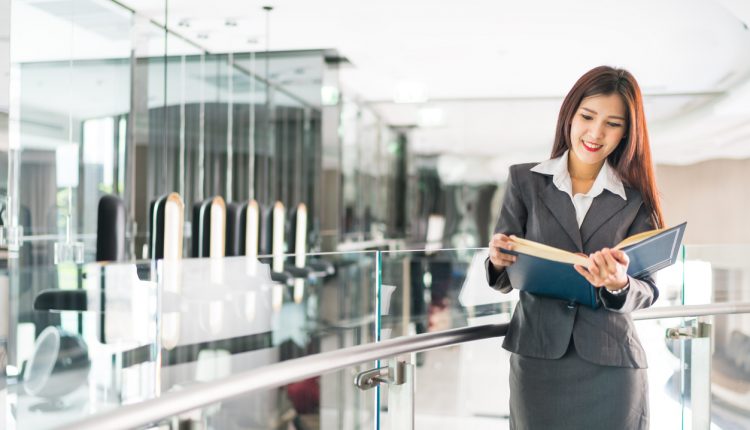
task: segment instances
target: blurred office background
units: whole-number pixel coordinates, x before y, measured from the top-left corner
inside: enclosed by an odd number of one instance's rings
[[[750,89],[750,36],[747,5],[741,1],[637,2],[621,8],[610,2],[433,4],[422,2],[362,5],[347,2],[301,3],[262,3],[167,1],[16,1],[10,9],[10,109],[14,118],[4,147],[18,150],[16,179],[0,174],[1,189],[19,193],[18,211],[26,236],[35,237],[33,258],[44,260],[43,248],[65,231],[65,215],[71,214],[74,234],[86,242],[96,230],[95,206],[104,192],[123,196],[128,206],[133,259],[141,257],[146,234],[148,201],[173,190],[188,204],[216,194],[231,202],[254,198],[264,205],[280,200],[288,207],[304,201],[312,214],[311,248],[332,251],[341,243],[391,239],[424,243],[430,215],[442,217],[444,246],[484,246],[492,228],[508,165],[547,158],[560,100],[578,76],[593,66],[606,63],[631,69],[643,87],[658,177],[669,222],[690,221],[686,243],[747,243],[750,238],[743,219],[749,204],[744,186],[750,152],[748,124]],[[721,228],[716,228],[716,213],[721,213]]]
[[[698,260],[714,264],[708,275],[694,275],[712,285],[697,301],[750,299],[749,229],[750,193],[750,3],[740,0],[593,1],[559,2],[344,1],[42,0],[0,0],[0,217],[4,252],[12,252],[16,311],[6,313],[15,322],[35,321],[34,336],[58,317],[31,315],[30,306],[37,293],[62,282],[64,275],[55,265],[55,243],[81,243],[83,254],[77,265],[96,260],[97,205],[104,194],[120,196],[127,209],[127,261],[148,259],[149,204],[164,193],[179,192],[187,208],[209,197],[222,196],[226,202],[258,201],[265,208],[281,201],[289,209],[303,202],[308,209],[307,252],[395,251],[430,247],[467,249],[486,246],[498,211],[509,165],[548,158],[560,101],[581,73],[602,64],[627,68],[636,76],[643,90],[653,153],[668,225],[688,221],[685,241]],[[186,208],[183,250],[191,250],[193,211]],[[731,345],[750,343],[749,326],[731,323],[725,344],[737,330],[745,336]],[[732,375],[750,381],[743,359]],[[748,410],[734,404],[732,413],[747,417]],[[736,391],[746,396],[750,382]],[[9,360],[20,366],[20,355]]]

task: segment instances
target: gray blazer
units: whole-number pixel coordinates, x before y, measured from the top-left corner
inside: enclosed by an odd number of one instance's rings
[[[587,361],[602,365],[635,368],[647,368],[647,360],[629,313],[637,309],[649,307],[658,298],[658,291],[651,277],[631,278],[629,291],[619,296],[610,294],[603,288],[598,289],[601,307],[593,309],[565,301],[534,295],[519,290],[520,299],[513,314],[503,347],[511,352],[536,358],[555,359],[563,356],[572,337],[578,355]],[[576,221],[575,210],[569,195],[557,188],[552,181],[552,176],[530,171],[537,163],[511,166],[501,210],[495,232],[522,237],[570,251],[588,254],[614,245],[630,235],[654,228],[651,216],[638,191],[625,186],[627,201],[606,190],[595,198],[580,228]],[[505,270],[496,271],[487,258],[486,265],[488,284],[494,288],[506,293],[513,289]]]

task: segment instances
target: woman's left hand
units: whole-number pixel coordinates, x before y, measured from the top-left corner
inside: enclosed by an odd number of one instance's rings
[[[575,265],[575,270],[596,287],[604,287],[611,291],[615,291],[623,288],[628,285],[627,271],[629,263],[629,258],[624,252],[613,249],[605,248],[600,251],[594,253],[589,256],[589,267],[587,268],[580,265]]]

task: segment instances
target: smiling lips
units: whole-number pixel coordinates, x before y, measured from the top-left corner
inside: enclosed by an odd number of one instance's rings
[[[582,140],[583,147],[590,152],[596,152],[601,149],[604,145],[599,145],[592,143],[587,142]]]

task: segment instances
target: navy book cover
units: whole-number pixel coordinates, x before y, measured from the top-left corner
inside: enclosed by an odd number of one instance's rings
[[[506,269],[513,288],[531,293],[574,302],[594,308],[599,306],[596,288],[574,270],[573,264],[566,262],[560,262],[520,252],[504,251],[518,256],[517,261]],[[634,278],[650,275],[663,268],[675,263],[679,254],[686,223],[662,230],[642,240],[618,248],[628,255],[630,262],[627,273]],[[622,242],[628,243],[628,238]]]

